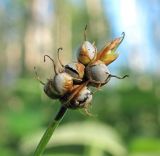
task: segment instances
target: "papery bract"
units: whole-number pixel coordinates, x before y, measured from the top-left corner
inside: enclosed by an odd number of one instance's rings
[[[107,65],[108,65],[118,58],[118,53],[116,53],[116,50],[123,40],[125,35],[125,33],[123,32],[121,37],[115,39],[110,42],[105,46],[104,47],[103,49],[98,52],[96,60],[100,60],[102,61]]]

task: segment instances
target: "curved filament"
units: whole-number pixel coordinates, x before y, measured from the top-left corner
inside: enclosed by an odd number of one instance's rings
[[[35,78],[43,85],[44,85],[46,84],[42,81],[40,79],[36,70],[36,67],[34,67],[35,75],[36,77]]]
[[[87,28],[87,24],[86,24],[84,32],[84,39],[86,42],[87,38],[86,35],[87,37],[86,32]]]
[[[58,60],[61,66],[64,68],[64,66],[60,59],[59,53],[61,52],[59,51],[64,49],[61,47],[59,48],[58,49],[57,53],[58,55]]]
[[[110,77],[114,77],[118,79],[123,79],[127,77],[129,77],[129,75],[125,75],[122,77],[114,75],[109,75]]]
[[[46,61],[46,57],[47,57],[52,61],[54,69],[55,74],[57,75],[58,73],[56,69],[56,65],[53,59],[48,55],[44,55],[44,63]]]

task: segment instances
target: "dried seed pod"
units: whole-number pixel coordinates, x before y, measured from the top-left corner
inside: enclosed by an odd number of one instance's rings
[[[77,109],[82,108],[87,109],[90,104],[91,104],[92,98],[92,94],[90,90],[88,89],[86,85],[89,83],[87,82],[84,83],[80,85],[76,85],[72,91],[68,94],[65,95],[67,96],[62,97],[61,100],[62,104],[66,107],[72,109]]]
[[[70,101],[70,108],[74,109],[77,108],[87,108],[90,103],[91,103],[92,99],[92,94],[90,90],[86,87],[84,87],[78,94],[77,96]]]
[[[84,76],[84,72],[85,66],[82,64],[78,62],[72,62],[74,63],[70,63],[66,65],[65,66],[65,72],[71,75],[73,79],[74,82],[77,83],[82,82],[82,80]]]
[[[44,87],[43,89],[46,95],[52,99],[57,99],[61,97],[57,91],[55,89],[53,83],[53,79],[47,79],[49,80],[45,83],[42,81],[40,79],[38,75],[35,67],[34,67],[36,78]]]
[[[44,86],[44,91],[48,97],[50,97],[52,99],[57,99],[61,97],[59,93],[55,90],[53,83],[53,80],[51,79],[50,78]]]
[[[55,75],[54,76],[51,84],[53,89],[61,96],[63,96],[63,95],[71,90],[73,86],[73,80],[72,76],[67,73],[63,70],[61,72],[57,72],[56,66],[54,61],[50,56],[46,55],[44,57],[44,63],[45,61],[45,57],[47,57],[52,61],[54,68]],[[58,50],[59,52],[59,49]]]
[[[62,72],[63,71],[67,73],[71,76],[72,76],[74,83],[77,83],[82,82],[82,78],[83,80],[85,66],[79,62],[73,62],[66,65],[63,65],[63,64],[60,59],[59,54],[59,50],[58,53],[58,59],[60,64],[62,68]]]
[[[53,79],[48,79],[47,83],[45,83],[40,80],[38,75],[36,71],[35,70],[36,78],[43,86],[44,84],[44,91],[48,97],[53,98],[51,99],[56,99],[60,98],[66,94],[66,93],[71,91],[73,86],[73,79],[69,74],[64,72],[60,73],[57,73],[56,69],[54,67],[55,73],[55,75]],[[44,58],[47,56],[48,57],[51,59],[48,55],[45,55]]]
[[[78,61],[85,65],[86,65],[92,62],[96,59],[97,53],[97,48],[93,45],[95,44],[92,44],[88,41],[86,41],[86,33],[87,25],[85,28],[84,34],[85,40],[82,44],[78,51],[78,56],[77,54]]]
[[[71,76],[68,74],[64,72],[60,73],[59,73],[54,76],[53,83],[55,89],[59,94],[59,95],[63,96],[63,95],[71,90],[73,86],[73,80],[72,76]]]
[[[86,75],[87,79],[91,82],[90,83],[91,86],[100,87],[105,84],[108,83],[112,76],[113,77],[120,79],[124,79],[124,78],[129,76],[127,75],[122,76],[124,77],[114,76],[116,75],[111,75],[109,69],[108,71],[108,67],[101,61],[100,60],[96,61],[90,65],[89,64],[86,68]]]
[[[86,75],[87,79],[89,79],[91,83],[89,84],[93,86],[103,85],[107,83],[110,79],[110,73],[107,67],[102,61],[99,60],[97,61],[92,64],[87,66],[86,69]]]
[[[44,85],[44,91],[48,97],[53,98],[51,99],[56,99],[61,97],[65,95],[63,94],[67,94],[66,93],[71,91],[73,86],[73,77],[69,74],[65,72],[64,67],[60,61],[60,59],[59,61],[61,65],[63,68],[62,70],[58,72],[56,68],[56,65],[54,61],[50,56],[46,55],[44,55],[44,62],[46,61],[46,57],[47,57],[52,61],[54,69],[54,75],[53,79],[49,79],[47,82],[47,83],[42,82],[39,78],[37,73],[35,70],[36,77],[40,82],[40,83]],[[62,50],[62,48],[59,48],[58,50],[58,54],[59,54],[59,50]],[[59,55],[58,55],[58,59],[59,59]]]
[[[90,42],[86,41],[81,45],[81,46],[79,50],[78,57],[78,61],[85,65],[89,64],[90,63],[96,59],[97,50]]]

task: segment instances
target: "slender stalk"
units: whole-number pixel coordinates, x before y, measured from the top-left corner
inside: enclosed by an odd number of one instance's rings
[[[66,112],[67,112],[67,108],[62,106],[57,114],[53,120],[54,121],[51,121],[47,129],[41,139],[35,151],[33,156],[41,156],[41,155],[43,152],[53,133],[55,129],[56,129],[63,118]]]

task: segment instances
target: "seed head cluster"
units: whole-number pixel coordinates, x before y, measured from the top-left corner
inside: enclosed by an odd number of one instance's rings
[[[44,57],[44,62],[46,61],[46,57],[50,59],[52,61],[54,70],[55,73],[53,78],[52,79],[48,79],[46,83],[42,82],[39,78],[37,74],[37,78],[44,86],[44,91],[47,96],[52,99],[58,99],[64,107],[72,109],[77,109],[82,108],[87,112],[90,105],[92,101],[93,92],[90,90],[90,86],[98,88],[108,83],[111,78],[114,77],[119,79],[123,79],[128,76],[126,75],[122,77],[121,77],[114,75],[112,75],[108,69],[108,65],[117,59],[118,55],[115,51],[123,40],[125,35],[123,32],[121,37],[116,38],[110,42],[108,43],[98,52],[96,47],[94,43],[93,44],[86,40],[86,29],[85,27],[84,36],[85,40],[84,41],[80,47],[77,52],[77,62],[72,62],[64,66],[59,57],[59,53],[62,48],[59,48],[57,53],[58,55],[59,64],[61,65],[61,69],[57,69],[57,67],[54,61],[50,56],[46,55]]]

